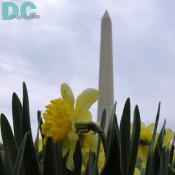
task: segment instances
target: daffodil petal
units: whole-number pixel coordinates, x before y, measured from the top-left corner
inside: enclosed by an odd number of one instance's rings
[[[135,168],[134,173],[134,175],[140,175],[140,170],[137,168]]]
[[[77,112],[86,111],[96,102],[99,95],[99,94],[98,90],[91,88],[85,90],[77,97],[75,111]]]
[[[142,122],[141,123],[141,127],[142,129],[145,128],[145,124]]]
[[[89,132],[83,135],[83,148],[85,148],[91,151],[92,152],[96,153],[97,149],[97,146],[98,138],[96,134],[91,132]]]
[[[90,133],[89,139],[90,139],[89,143],[90,141],[89,147],[90,151],[96,153],[97,149],[97,146],[98,138],[96,134],[92,133],[91,135]]]
[[[91,152],[92,152],[96,153],[97,149],[97,142],[91,142],[90,148],[89,148]]]
[[[173,138],[174,134],[172,130],[173,129],[166,129],[166,133],[165,133],[167,138],[171,141]]]
[[[64,83],[61,85],[61,89],[60,87],[62,97],[64,100],[65,98],[66,102],[67,100],[73,110],[74,106],[74,101],[75,103],[74,95],[72,90],[69,86],[68,84]]]
[[[67,154],[69,150],[69,140],[66,138],[62,140],[62,155],[64,158]]]
[[[88,163],[89,155],[89,149],[83,147],[81,150],[82,154],[82,159],[84,167],[86,167],[87,163]]]
[[[42,152],[43,150],[43,143],[41,139],[39,139],[38,144],[38,152]]]
[[[154,127],[154,126],[153,122],[152,124],[149,124],[146,128],[151,131],[153,131]]]
[[[69,152],[67,160],[66,165],[67,168],[72,171],[74,168],[74,159],[73,158],[76,146],[78,140],[78,136],[75,132],[71,131],[70,131],[68,135],[70,148],[69,147]]]
[[[92,121],[92,116],[90,111],[84,111],[81,113],[75,114],[74,118],[75,116],[74,120],[75,118],[75,123],[82,122],[87,122]]]
[[[166,129],[164,138],[163,142],[163,146],[168,147],[170,145],[171,141],[172,140],[174,135],[172,129]]]
[[[105,155],[104,150],[102,145],[101,143],[99,155],[99,159],[98,164],[99,171],[100,173],[103,168],[105,161]]]
[[[144,162],[146,163],[147,159],[148,151],[148,146],[143,145],[145,146],[141,145],[139,145],[138,154],[139,158]]]

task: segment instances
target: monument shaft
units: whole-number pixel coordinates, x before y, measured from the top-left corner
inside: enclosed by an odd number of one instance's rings
[[[102,114],[104,109],[106,109],[107,117],[107,124],[109,120],[111,115],[112,108],[114,104],[114,99],[113,80],[113,62],[112,43],[112,24],[109,16],[107,11],[106,11],[102,18],[101,27],[101,37],[100,54],[100,58],[99,77],[99,92],[100,94],[98,104],[98,121],[100,121]]]

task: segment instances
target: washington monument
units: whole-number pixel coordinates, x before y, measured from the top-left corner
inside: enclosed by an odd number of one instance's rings
[[[103,110],[106,109],[107,118],[107,122],[108,124],[111,114],[112,108],[114,104],[114,97],[113,78],[113,60],[112,41],[112,25],[111,20],[107,11],[106,10],[102,18],[101,25],[101,32],[100,51],[99,78],[99,92],[100,94],[98,104],[98,111],[97,118],[98,116],[98,121],[100,121],[102,114]]]

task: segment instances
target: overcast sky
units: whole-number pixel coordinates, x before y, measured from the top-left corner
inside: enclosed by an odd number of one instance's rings
[[[118,102],[117,109],[117,114],[120,117],[123,106],[127,97],[131,97],[132,109],[136,103],[140,108],[142,121],[146,123],[154,122],[159,100],[162,104],[161,109],[161,123],[166,117],[168,126],[174,128],[175,118],[175,25],[174,21],[175,13],[175,0],[144,0],[140,1],[136,0],[78,0],[74,1],[66,0],[41,0],[35,2],[40,19],[28,20],[16,20],[4,21],[0,18],[0,112],[6,114],[11,122],[11,96],[13,91],[17,92],[21,98],[22,90],[22,83],[24,80],[27,84],[30,99],[31,119],[34,131],[36,127],[36,113],[38,109],[43,110],[50,99],[59,97],[60,93],[59,90],[61,82],[66,82],[70,85],[77,96],[83,90],[89,87],[98,88],[98,82],[99,57],[100,39],[100,28],[101,18],[105,10],[107,9],[111,18],[113,27],[113,47],[115,94],[115,98]],[[95,121],[96,115],[96,106],[92,109]]]

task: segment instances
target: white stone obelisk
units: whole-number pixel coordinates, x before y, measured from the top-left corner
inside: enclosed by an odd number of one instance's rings
[[[112,42],[112,25],[111,20],[107,11],[106,10],[102,18],[101,25],[101,33],[100,58],[99,77],[99,92],[100,94],[98,104],[98,112],[97,117],[99,122],[100,120],[104,109],[106,109],[107,118],[107,125],[108,123],[111,115],[113,104],[114,106],[114,98],[113,79],[113,61]]]

